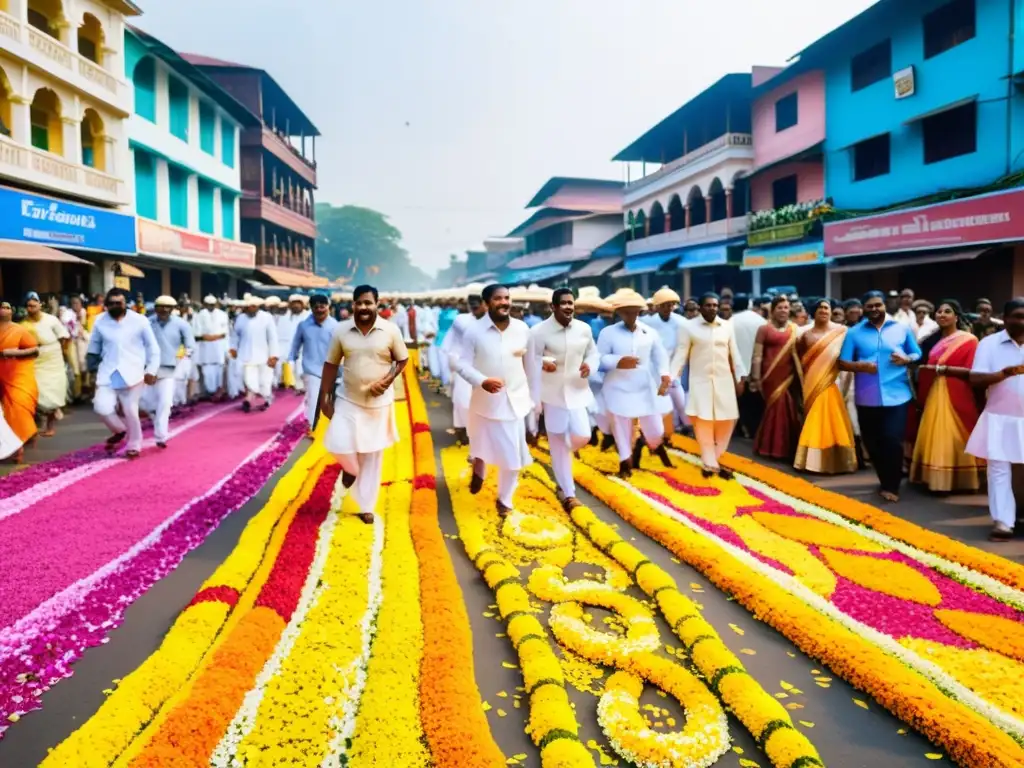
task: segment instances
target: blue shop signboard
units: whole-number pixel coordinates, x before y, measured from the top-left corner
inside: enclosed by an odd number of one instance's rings
[[[113,211],[73,203],[46,196],[0,187],[0,240],[30,242],[53,247],[125,255],[136,254],[136,229],[134,217]]]

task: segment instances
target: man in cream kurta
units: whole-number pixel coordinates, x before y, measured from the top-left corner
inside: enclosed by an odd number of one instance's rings
[[[215,400],[223,399],[225,391],[224,374],[228,350],[230,325],[227,313],[218,307],[216,297],[208,294],[203,301],[203,309],[197,314],[195,324],[195,335],[197,344],[196,363],[202,375],[203,386],[208,394]]]
[[[268,410],[273,400],[272,390],[273,376],[279,353],[276,326],[273,316],[262,309],[264,303],[262,298],[250,296],[246,301],[245,313],[238,316],[235,325],[235,347],[230,350],[230,356],[241,364],[245,397],[242,407],[244,412],[250,412],[256,397],[263,398],[262,410]]]
[[[644,443],[668,466],[672,466],[663,442],[665,426],[657,398],[666,394],[671,383],[668,355],[656,332],[638,320],[639,315],[646,307],[646,300],[635,291],[623,290],[609,298],[621,321],[605,328],[600,333],[597,344],[600,355],[600,368],[604,375],[602,390],[620,462],[620,477],[627,479],[639,462]],[[633,445],[632,440],[635,422],[639,423],[641,438]]]
[[[574,319],[574,298],[571,290],[563,288],[554,291],[551,304],[552,316],[531,328],[531,343],[528,365],[531,375],[532,398],[538,410],[543,409],[553,471],[559,490],[560,499],[567,511],[578,506],[572,468],[572,455],[590,441],[591,433],[588,408],[595,402],[588,381],[592,371],[599,367],[600,360],[590,327],[584,322]]]
[[[358,286],[353,293],[353,317],[340,323],[334,331],[324,366],[319,395],[320,410],[331,420],[325,436],[324,447],[335,456],[342,468],[342,485],[348,489],[359,508],[362,522],[372,523],[380,488],[384,451],[400,440],[394,408],[394,382],[408,363],[408,352],[400,330],[392,323],[377,315],[378,291],[371,286]],[[338,370],[343,363],[342,384],[337,402],[335,392]]]
[[[468,432],[474,458],[471,492],[475,494],[482,490],[487,464],[498,468],[497,509],[500,517],[511,513],[520,470],[532,463],[526,439],[525,419],[533,407],[525,365],[530,341],[529,329],[525,323],[510,316],[511,303],[508,289],[500,285],[488,285],[482,294],[488,313],[466,332],[463,343],[464,354],[459,357],[456,373],[468,381],[473,388],[470,401]]]
[[[733,473],[719,466],[719,459],[726,451],[739,415],[737,396],[740,384],[746,373],[737,343],[732,323],[723,321],[718,317],[719,301],[717,294],[710,293],[700,297],[700,315],[688,321],[681,331],[672,358],[671,370],[677,375],[689,364],[690,377],[687,408],[701,452],[705,478],[717,473],[725,479],[730,479]]]

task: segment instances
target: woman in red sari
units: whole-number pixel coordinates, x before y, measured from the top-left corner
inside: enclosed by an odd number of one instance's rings
[[[760,327],[755,338],[751,377],[751,386],[762,393],[765,403],[765,411],[754,441],[754,450],[758,455],[789,461],[794,457],[800,432],[800,420],[794,391],[798,389],[800,371],[797,350],[797,325],[790,321],[790,303],[785,296],[779,295],[772,300],[769,323]]]
[[[984,462],[965,452],[967,441],[979,417],[979,409],[968,378],[979,341],[969,330],[959,304],[952,300],[943,300],[934,314],[939,329],[922,341],[922,358],[925,362],[918,370],[917,401],[922,410],[910,466],[910,481],[925,485],[933,492],[976,491],[980,488]]]

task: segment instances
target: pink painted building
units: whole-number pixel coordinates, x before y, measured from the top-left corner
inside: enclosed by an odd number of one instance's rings
[[[825,88],[823,71],[812,71],[787,79],[784,69],[756,87],[761,93],[755,97],[752,108],[752,129],[755,158],[755,168],[751,175],[751,211],[768,211],[792,204],[818,201],[824,197],[824,178],[821,148],[825,138]]]

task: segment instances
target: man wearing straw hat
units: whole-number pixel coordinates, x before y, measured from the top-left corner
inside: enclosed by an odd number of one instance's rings
[[[652,303],[655,313],[642,317],[642,322],[653,328],[658,335],[667,354],[671,355],[676,346],[680,330],[685,322],[684,318],[676,312],[681,300],[678,294],[668,287],[663,287],[654,293]],[[681,377],[676,377],[672,381],[667,394],[668,403],[663,403],[662,408],[673,415],[673,428],[689,427],[689,421],[685,413],[686,393],[682,386]]]
[[[543,409],[553,472],[559,489],[558,496],[567,512],[578,506],[572,468],[573,454],[589,442],[591,434],[588,408],[592,405],[594,398],[588,383],[591,372],[599,368],[600,360],[591,330],[587,324],[574,318],[575,310],[573,294],[568,288],[554,290],[551,303],[552,314],[530,330],[531,342],[528,366],[531,376],[531,393],[538,412]]]
[[[484,288],[482,295],[488,313],[466,331],[456,373],[472,385],[468,431],[474,459],[470,492],[477,495],[482,489],[488,464],[497,466],[498,480],[496,507],[500,517],[506,517],[513,509],[513,498],[518,482],[519,471],[532,463],[526,436],[525,418],[533,409],[525,360],[530,344],[530,332],[525,323],[510,317],[511,303],[508,287],[494,283]]]
[[[246,394],[241,409],[247,413],[251,410],[256,397],[263,399],[262,410],[268,410],[273,400],[272,390],[273,376],[278,357],[278,342],[276,328],[272,315],[262,310],[264,299],[250,295],[246,300],[245,313],[237,318],[235,327],[236,345],[230,351],[231,358],[238,360],[242,368],[242,379]]]
[[[638,321],[640,314],[646,310],[647,302],[639,293],[630,290],[616,292],[609,300],[620,319],[618,323],[604,328],[599,337],[600,368],[604,375],[602,390],[620,462],[620,478],[627,479],[638,465],[644,443],[669,467],[673,466],[663,443],[664,424],[656,398],[666,395],[671,382],[668,354],[654,330]],[[633,444],[634,424],[638,422],[642,436]]]
[[[719,296],[714,293],[705,293],[699,301],[700,315],[688,322],[679,336],[678,344],[673,354],[671,369],[678,376],[686,365],[690,366],[690,386],[687,408],[701,452],[703,465],[702,473],[706,479],[717,473],[724,479],[732,479],[732,473],[719,465],[719,459],[727,450],[739,414],[737,397],[742,388],[742,382],[747,373],[737,345],[733,324],[719,318]]]

